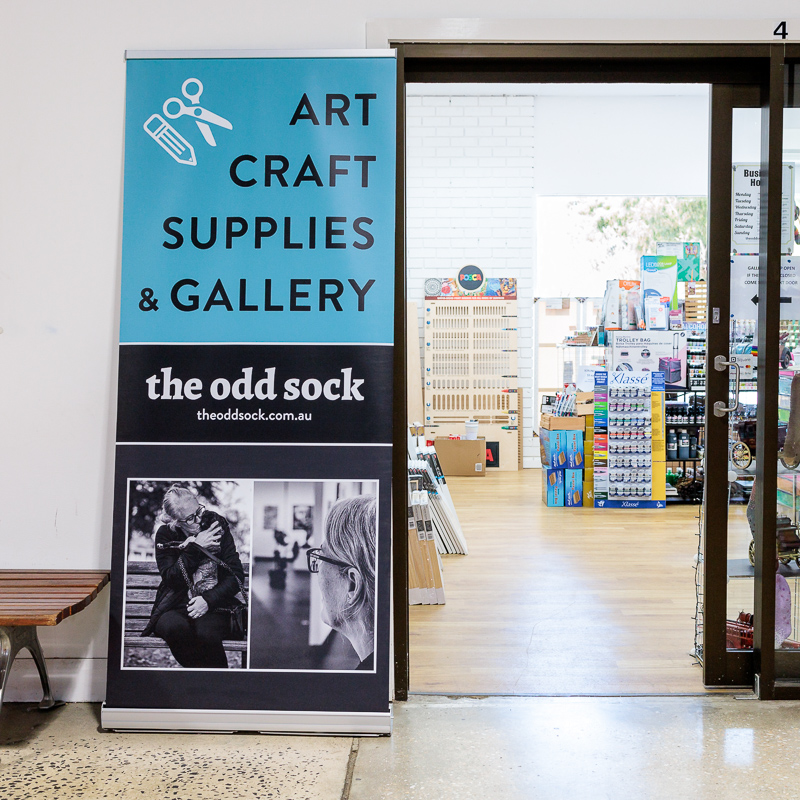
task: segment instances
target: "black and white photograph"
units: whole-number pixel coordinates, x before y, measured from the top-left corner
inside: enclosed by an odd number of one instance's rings
[[[124,625],[123,668],[168,669],[246,669],[253,484],[252,480],[177,480],[133,479],[128,482],[128,525]]]
[[[263,480],[254,482],[254,519],[262,522],[253,529],[253,549],[250,668],[264,670],[374,671],[377,543],[377,481],[297,480]]]

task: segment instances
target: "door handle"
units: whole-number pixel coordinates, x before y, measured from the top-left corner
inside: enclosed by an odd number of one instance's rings
[[[734,401],[732,407],[727,407],[721,400],[714,403],[713,410],[715,416],[722,417],[726,414],[737,410],[739,406],[740,376],[740,365],[734,361],[727,360],[725,356],[719,355],[714,358],[714,368],[718,371],[726,371],[729,367],[733,367],[735,371]]]

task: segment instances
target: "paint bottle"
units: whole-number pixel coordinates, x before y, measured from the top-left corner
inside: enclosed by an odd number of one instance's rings
[[[678,432],[678,438],[677,436],[678,443],[677,447],[679,460],[690,459],[690,438],[686,428],[681,428]]]
[[[666,435],[666,453],[668,461],[673,461],[678,459],[678,442],[676,434],[674,430],[669,430]]]

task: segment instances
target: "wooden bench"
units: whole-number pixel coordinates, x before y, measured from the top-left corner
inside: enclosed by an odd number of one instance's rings
[[[149,620],[157,589],[161,580],[155,561],[129,561],[127,567],[125,621],[125,634],[124,638],[125,648],[166,648],[167,646],[163,639],[155,636],[142,637],[141,634]],[[225,640],[222,645],[227,652],[244,652],[247,648],[247,641]],[[243,563],[245,591],[249,594],[249,563]]]
[[[29,650],[37,667],[43,688],[43,698],[37,707],[41,710],[49,710],[63,704],[53,699],[44,657],[38,637],[37,625],[55,626],[66,618],[79,612],[95,599],[101,590],[109,581],[109,573],[101,571],[61,570],[0,570],[0,710],[10,669],[17,654],[25,647]]]

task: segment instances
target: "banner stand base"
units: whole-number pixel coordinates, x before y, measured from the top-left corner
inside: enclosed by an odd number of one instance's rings
[[[167,732],[257,732],[268,733],[351,736],[356,735],[390,735],[392,727],[392,710],[381,713],[257,711],[174,709],[111,708],[103,703],[101,710],[101,727],[112,731]]]

